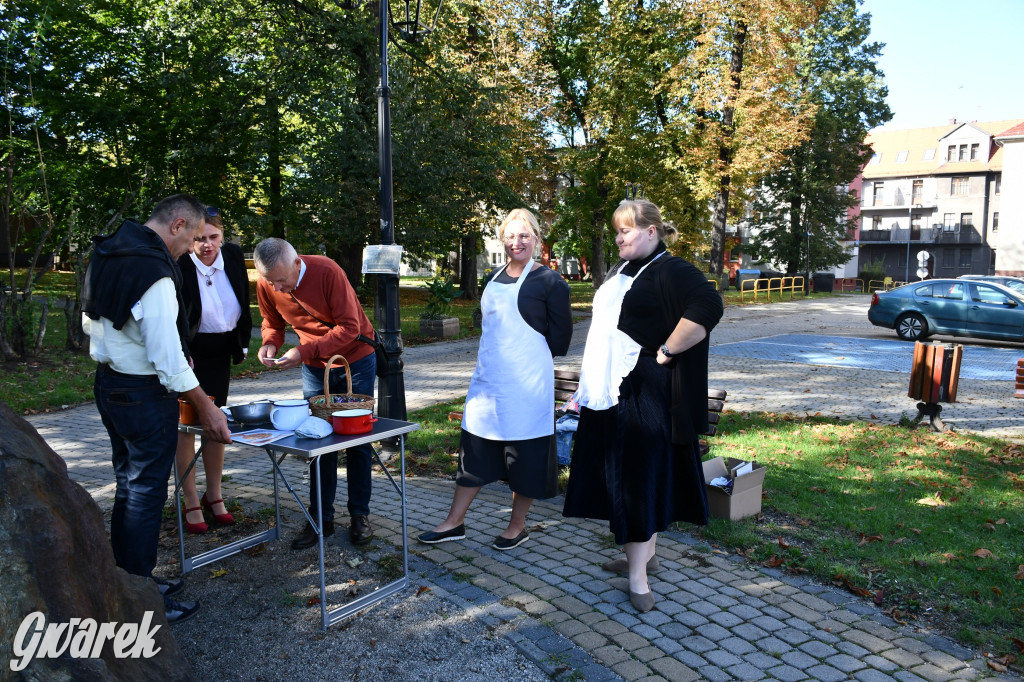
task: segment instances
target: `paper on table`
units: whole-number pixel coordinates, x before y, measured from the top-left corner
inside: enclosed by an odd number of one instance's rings
[[[255,446],[268,444],[286,437],[292,435],[292,431],[284,431],[269,429],[253,429],[232,434],[232,441]]]

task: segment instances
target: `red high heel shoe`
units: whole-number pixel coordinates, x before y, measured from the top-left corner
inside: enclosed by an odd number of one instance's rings
[[[197,511],[202,511],[202,507],[186,508],[183,506],[185,513],[185,517],[183,521],[183,524],[186,531],[191,534],[203,534],[207,532],[208,526],[205,521],[198,523],[191,523],[187,520],[187,516],[190,512]]]
[[[200,501],[203,507],[212,515],[216,522],[225,525],[231,525],[235,523],[233,515],[228,512],[221,514],[216,514],[213,510],[213,505],[220,503],[224,503],[222,499],[211,501],[206,500],[206,493],[204,493]]]

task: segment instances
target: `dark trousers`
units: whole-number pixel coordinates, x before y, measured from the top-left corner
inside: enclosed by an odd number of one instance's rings
[[[348,509],[350,516],[368,515],[372,488],[371,474],[373,457],[372,447],[368,444],[346,449],[346,464],[348,492]],[[310,463],[310,514],[315,520],[317,505],[321,505],[323,522],[334,521],[334,501],[337,489],[337,474],[338,458],[337,451],[320,457]],[[374,380],[376,372],[376,360],[374,354],[370,355],[351,364],[353,393],[374,396]],[[303,394],[306,399],[323,393],[324,369],[312,367],[304,364],[302,368]],[[344,367],[336,367],[330,371],[329,387],[332,394],[344,394],[348,390]]]
[[[162,511],[168,495],[168,480],[174,459],[177,440],[178,406],[176,392],[170,392],[160,384],[157,377],[123,375],[101,368],[96,373],[94,391],[97,408],[110,439],[116,487],[111,523],[111,544],[117,565],[132,574],[149,577],[156,564],[158,539],[162,518]]]

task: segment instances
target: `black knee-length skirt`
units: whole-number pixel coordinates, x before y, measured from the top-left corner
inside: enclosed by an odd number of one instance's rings
[[[583,407],[574,442],[569,481],[563,513],[566,517],[581,517],[607,520],[617,543],[644,542],[677,520],[702,525],[707,523],[708,507],[698,442],[676,446],[671,440],[670,403],[671,374],[669,369],[658,364],[655,358],[643,355],[632,372],[622,382],[618,404],[606,410],[595,411]]]

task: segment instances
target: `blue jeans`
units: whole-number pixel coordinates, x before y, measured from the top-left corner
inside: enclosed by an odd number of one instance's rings
[[[157,377],[136,377],[113,373],[101,368],[95,376],[94,392],[97,408],[110,439],[116,488],[111,520],[111,543],[116,564],[129,573],[149,577],[156,564],[158,540],[163,508],[168,496],[168,480],[174,459],[177,440],[178,406],[176,392],[170,392],[160,384]]]
[[[372,488],[371,474],[373,457],[372,447],[368,444],[347,449],[346,463],[348,492],[348,508],[350,516],[368,515]],[[315,520],[317,504],[321,504],[323,522],[334,521],[334,501],[337,489],[337,474],[338,458],[337,451],[320,457],[310,463],[310,514]],[[376,370],[376,359],[373,353],[351,364],[353,394],[373,395]],[[324,369],[303,364],[302,368],[303,396],[307,398],[323,393]],[[329,386],[331,394],[344,394],[348,390],[344,367],[336,367],[330,371]],[[319,467],[313,466],[318,461]]]

